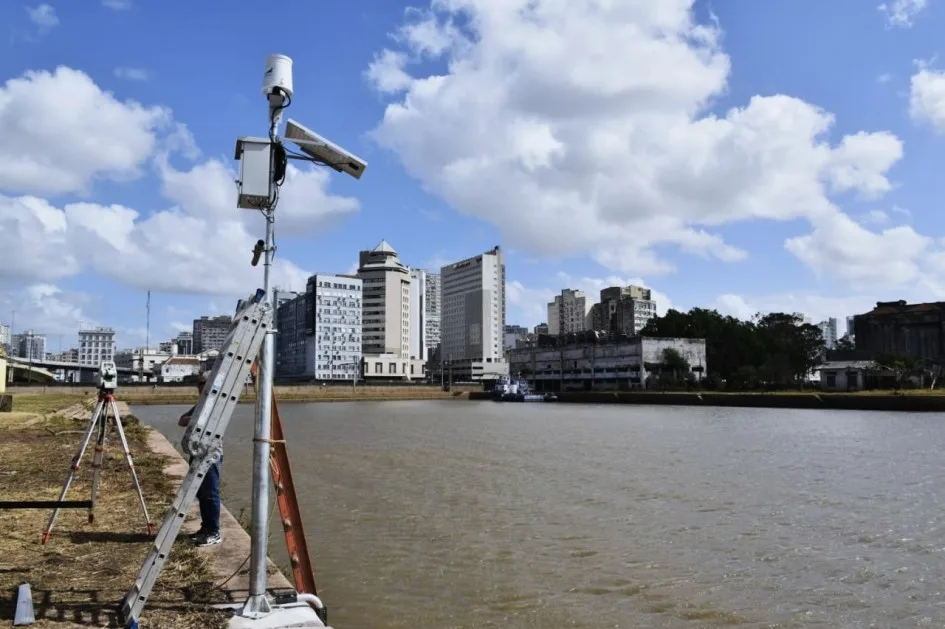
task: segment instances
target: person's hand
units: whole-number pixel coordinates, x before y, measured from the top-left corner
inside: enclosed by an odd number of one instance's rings
[[[179,418],[178,425],[182,427],[186,427],[189,423],[191,418],[191,416],[189,413],[185,413]]]

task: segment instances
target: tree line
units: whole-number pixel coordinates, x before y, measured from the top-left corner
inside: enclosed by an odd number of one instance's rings
[[[748,321],[722,315],[714,309],[694,308],[687,312],[670,309],[664,316],[652,318],[641,332],[642,336],[690,338],[704,338],[706,342],[706,354],[707,372],[704,384],[709,388],[724,388],[732,390],[771,389],[803,386],[813,369],[822,363],[825,355],[825,346],[821,330],[794,314],[778,313],[760,314]],[[666,361],[677,362],[671,357],[666,357]]]

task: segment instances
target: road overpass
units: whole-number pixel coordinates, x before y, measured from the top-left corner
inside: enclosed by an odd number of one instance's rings
[[[53,372],[61,370],[66,374],[66,381],[70,381],[69,374],[75,374],[80,377],[75,379],[85,382],[91,382],[99,371],[99,366],[85,365],[71,362],[42,360],[30,360],[19,357],[6,357],[8,368],[13,370],[13,379],[18,380],[38,380],[55,379]],[[136,372],[130,368],[117,368],[118,375],[131,375]],[[40,378],[31,373],[43,374]]]

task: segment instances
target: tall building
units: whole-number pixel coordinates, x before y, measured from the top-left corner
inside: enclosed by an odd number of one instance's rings
[[[837,324],[837,319],[831,317],[824,321],[817,324],[817,326],[821,331],[826,349],[836,349],[838,337]]]
[[[536,325],[533,330],[533,334],[539,335],[541,334],[546,335],[550,334],[550,326],[546,323],[543,322]]]
[[[441,277],[439,273],[434,273],[427,271],[426,276],[425,301],[425,337],[427,352],[428,361],[432,356],[440,342],[441,314]]]
[[[631,285],[623,287],[611,287],[600,290],[600,311],[601,329],[630,336],[638,335],[650,319],[656,316],[656,304],[652,297],[651,289]]]
[[[482,254],[442,267],[441,271],[442,293],[441,336],[441,357],[452,364],[456,361],[463,361],[457,366],[459,378],[467,376],[473,380],[480,380],[484,377],[493,377],[504,369],[507,376],[507,365],[504,361],[503,345],[506,315],[505,291],[506,281],[504,257],[499,246]],[[500,363],[505,367],[492,367],[489,363]]]
[[[363,338],[362,330],[363,282],[360,278],[346,275],[315,275],[308,281],[314,290],[314,335],[311,342],[306,346],[306,361],[314,364],[314,375],[317,380],[353,380],[358,376],[361,367]]]
[[[13,354],[24,359],[40,361],[45,360],[46,352],[46,339],[44,335],[34,334],[30,329],[20,334],[14,335],[12,339],[13,350]]]
[[[212,350],[220,350],[232,326],[232,317],[224,315],[214,317],[203,316],[193,321],[193,346],[192,350],[195,355]]]
[[[305,293],[291,293],[280,290],[276,315],[276,376],[288,378],[313,378],[320,381],[354,380],[358,377],[362,360],[362,281],[357,277],[346,275],[315,274],[308,279]]]
[[[79,330],[78,334],[79,340],[79,355],[78,362],[82,365],[97,366],[104,361],[113,361],[115,357],[115,329],[104,327],[97,327],[92,329]]]
[[[846,316],[846,335],[849,337],[851,341],[855,340],[855,316]]]
[[[511,325],[506,325],[504,329],[504,333],[503,348],[507,351],[515,348],[520,340],[524,340],[528,335],[528,330],[525,326]]]
[[[389,354],[401,358],[410,358],[410,290],[411,278],[409,269],[402,264],[397,253],[387,242],[382,240],[374,249],[361,251],[359,255],[359,267],[357,273],[363,284],[362,348],[364,355],[378,355]]]
[[[4,324],[0,324],[0,347],[6,348],[10,345],[11,341],[11,331],[10,326]]]
[[[574,333],[584,331],[586,327],[587,307],[585,294],[581,290],[563,289],[560,295],[555,296],[554,301],[548,304],[549,333],[559,335]]]
[[[182,331],[177,336],[172,342],[177,348],[177,354],[183,356],[194,355],[194,340],[192,332]]]
[[[427,361],[429,357],[428,346],[426,338],[427,328],[426,320],[427,312],[426,300],[428,291],[426,286],[428,275],[426,271],[421,269],[411,269],[410,274],[409,323],[409,348],[408,355],[412,358]]]

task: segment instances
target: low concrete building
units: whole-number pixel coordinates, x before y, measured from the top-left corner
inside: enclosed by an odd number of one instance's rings
[[[182,382],[187,376],[195,376],[199,374],[203,365],[203,361],[197,357],[174,357],[169,359],[160,366],[161,376],[162,382]]]
[[[425,360],[413,358],[404,358],[392,353],[390,354],[366,354],[363,358],[363,378],[365,382],[375,382],[396,380],[419,381],[424,381],[426,377],[425,372]]]
[[[850,361],[828,361],[817,369],[820,377],[820,385],[822,390],[832,392],[860,391],[866,388],[869,376],[879,368],[871,361],[859,360]],[[887,370],[882,370],[887,377],[892,373]]]
[[[575,338],[562,338],[558,344],[553,346],[540,342],[530,347],[521,347],[511,350],[509,361],[510,375],[524,378],[538,392],[578,390],[624,390],[646,388],[649,381],[662,367],[667,349],[676,351],[689,364],[689,374],[677,374],[677,377],[688,377],[690,372],[697,381],[705,376],[707,366],[705,339],[629,337],[621,335],[609,337],[589,332]]]

